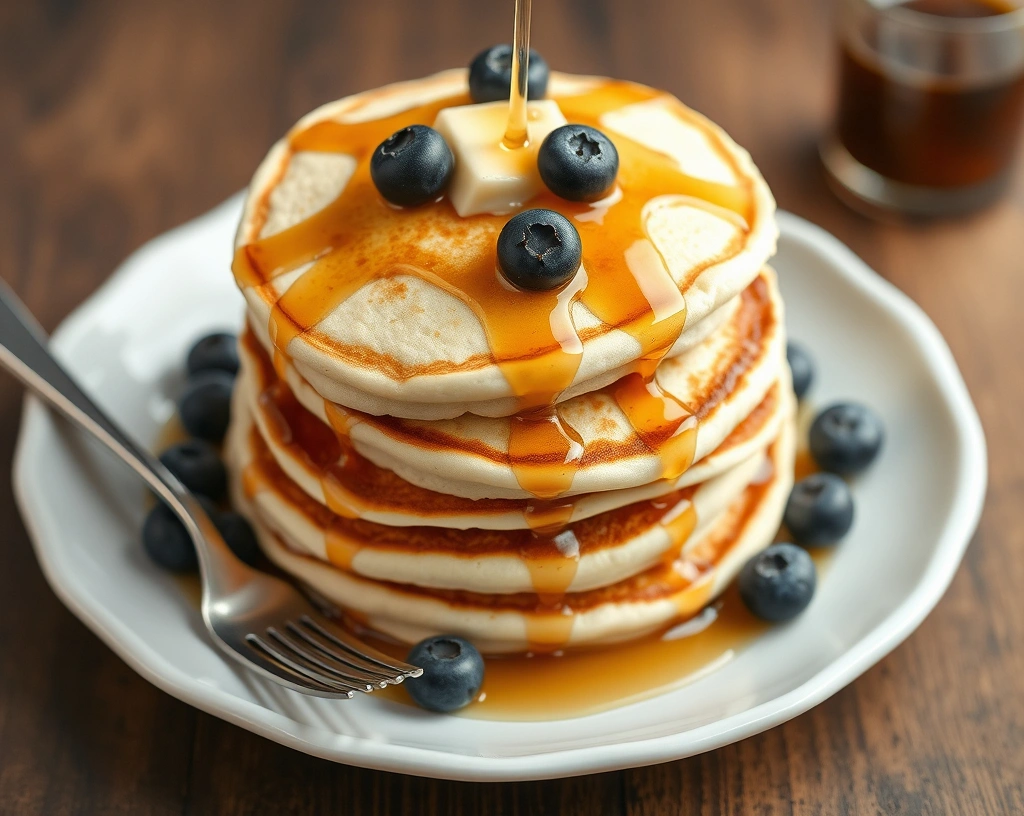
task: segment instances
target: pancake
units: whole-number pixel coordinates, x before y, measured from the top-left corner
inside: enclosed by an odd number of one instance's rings
[[[363,625],[408,642],[436,633],[461,634],[489,653],[543,651],[616,642],[672,625],[699,612],[776,533],[793,477],[795,402],[785,358],[784,314],[774,271],[765,265],[775,246],[774,200],[748,155],[714,125],[667,94],[633,83],[553,73],[548,100],[529,103],[527,144],[508,151],[499,144],[507,107],[469,104],[466,71],[450,71],[331,102],[304,118],[270,152],[254,176],[237,235],[232,269],[248,308],[225,452],[233,503],[249,518],[268,558]],[[583,259],[570,280],[553,291],[521,291],[506,281],[498,265],[495,242],[511,211],[548,208],[564,215],[580,235]],[[411,208],[388,205],[370,179],[369,156],[386,137],[412,124],[435,125],[456,156],[455,176],[438,199]],[[544,134],[565,121],[599,127],[614,143],[619,159],[615,185],[603,200],[585,204],[556,197],[541,183],[536,156]]]
[[[729,317],[719,313],[754,280],[774,248],[777,233],[772,196],[748,155],[717,127],[665,93],[629,83],[552,74],[549,94],[570,121],[597,125],[614,140],[620,157],[618,188],[605,202],[578,205],[543,192],[527,205],[558,210],[572,219],[584,242],[583,267],[561,292],[529,293],[508,290],[493,268],[495,239],[508,216],[483,214],[460,219],[447,200],[400,211],[383,204],[369,180],[367,155],[383,138],[411,123],[432,124],[440,109],[468,103],[465,71],[456,70],[350,97],[312,112],[272,149],[253,179],[236,241],[234,273],[248,303],[251,321],[269,351],[280,353],[323,399],[368,414],[427,420],[452,419],[468,412],[489,417],[508,416],[530,407],[569,401],[669,357],[689,352]],[[526,165],[535,160],[535,143],[519,156]]]
[[[783,420],[794,410],[787,369],[782,370],[786,378],[774,384],[760,405],[743,420],[717,449],[693,465],[674,481],[660,480],[639,487],[581,495],[550,503],[519,499],[467,499],[418,487],[361,456],[349,443],[299,403],[292,392],[278,380],[270,361],[261,356],[247,359],[238,377],[233,406],[232,435],[241,440],[237,445],[228,445],[228,455],[236,469],[248,462],[248,434],[255,423],[261,441],[282,471],[316,502],[329,506],[341,515],[393,526],[430,526],[454,528],[521,529],[543,525],[545,515],[570,523],[642,500],[649,499],[714,478],[763,450],[777,436]]]
[[[764,448],[713,479],[571,523],[555,533],[536,532],[525,526],[512,530],[446,529],[424,526],[402,528],[338,516],[310,497],[280,469],[253,426],[234,424],[225,451],[253,513],[293,548],[367,578],[420,586],[490,593],[542,592],[546,594],[583,591],[616,583],[651,567],[668,552],[679,550],[689,536],[703,533],[763,469],[766,454]]]
[[[786,368],[782,308],[774,272],[766,268],[743,292],[730,320],[695,348],[659,363],[651,388],[635,373],[599,390],[561,403],[553,415],[490,418],[467,414],[452,420],[424,421],[372,416],[346,409],[324,400],[291,364],[278,357],[277,368],[301,404],[351,443],[359,455],[424,489],[472,499],[513,499],[567,497],[586,493],[634,488],[664,479],[676,480],[689,466],[714,451],[761,402]],[[259,364],[251,344],[241,344],[245,365]]]
[[[293,549],[251,507],[236,473],[232,484],[235,501],[251,518],[264,551],[277,565],[376,630],[410,643],[437,633],[461,634],[486,653],[540,651],[607,643],[637,637],[695,615],[730,583],[744,563],[773,540],[792,481],[795,434],[791,418],[769,450],[763,477],[750,484],[702,534],[689,537],[677,559],[663,561],[634,576],[602,588],[566,594],[555,603],[535,593],[497,594],[434,589],[365,578]]]

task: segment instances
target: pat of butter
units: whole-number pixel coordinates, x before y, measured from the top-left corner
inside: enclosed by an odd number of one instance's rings
[[[545,137],[553,130],[568,123],[554,100],[528,102],[528,145],[517,149],[504,148],[502,141],[508,118],[509,104],[503,101],[446,108],[439,112],[433,127],[444,137],[455,157],[455,170],[447,193],[458,214],[463,217],[483,213],[503,214],[517,209],[544,189],[537,167],[537,152]]]

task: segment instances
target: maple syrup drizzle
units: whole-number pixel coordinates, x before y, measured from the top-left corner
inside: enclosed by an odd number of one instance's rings
[[[520,149],[526,146],[528,142],[527,111],[529,51],[532,0],[516,0],[515,8],[513,48],[512,53],[510,99],[508,121],[502,143],[506,149]]]
[[[555,652],[569,641],[576,613],[572,607],[577,597],[569,594],[584,549],[593,550],[622,543],[620,537],[607,538],[608,525],[616,526],[615,518],[623,516],[650,518],[652,513],[668,535],[668,546],[662,561],[665,566],[672,566],[687,583],[694,583],[713,564],[715,552],[701,557],[699,568],[693,557],[683,551],[698,521],[692,499],[697,487],[691,485],[660,498],[646,500],[570,526],[563,526],[571,511],[571,503],[551,502],[533,517],[538,527],[517,552],[528,569],[536,606],[524,612],[531,653]],[[478,553],[477,557],[488,557],[478,550],[478,539],[471,530],[455,534],[456,538],[441,546],[432,528],[407,528],[402,536],[378,539],[374,531],[378,525],[361,521],[351,528],[350,520],[328,511],[312,499],[283,473],[255,428],[250,433],[256,456],[243,471],[243,490],[250,500],[263,491],[275,493],[324,531],[326,560],[338,567],[352,572],[355,555],[367,546],[404,549],[410,552],[436,551],[451,555],[462,551]],[[491,534],[499,543],[504,536],[522,539],[524,531]],[[692,609],[694,592],[689,591],[680,610]],[[496,550],[493,543],[486,552],[507,553],[500,542]],[[465,544],[459,543],[459,536],[468,536]]]
[[[530,619],[527,630],[537,649],[531,654],[506,657],[486,657],[485,681],[478,701],[458,714],[466,717],[502,720],[548,720],[582,716],[646,699],[701,678],[734,658],[742,648],[769,629],[771,625],[756,619],[744,608],[733,585],[715,604],[694,615],[708,599],[710,586],[700,574],[714,559],[714,553],[702,553],[698,551],[681,558],[677,551],[669,554],[677,573],[690,584],[673,599],[682,616],[694,616],[670,628],[608,649],[599,647],[562,652],[559,647],[570,639],[574,617],[568,605]],[[650,502],[663,512],[662,524],[679,538],[680,549],[697,522],[692,502],[682,490],[682,497],[674,503],[667,497]],[[245,491],[249,496],[268,488],[268,477],[255,461],[242,472]],[[409,647],[360,629],[358,633],[391,655],[403,659]],[[355,553],[339,534],[338,543],[328,545],[332,562],[350,566]],[[178,583],[193,608],[198,610],[201,596],[197,579],[190,575]],[[564,503],[538,503],[537,519],[558,518]],[[825,574],[834,548],[819,548],[811,552],[821,575]],[[376,693],[397,702],[413,705],[403,686],[395,686]],[[366,625],[362,615],[347,613],[346,617]]]
[[[353,447],[349,432],[356,419],[349,411],[327,401],[322,403],[335,435],[333,442],[322,421],[298,402],[287,383],[275,378],[270,359],[252,334],[246,331],[240,341],[248,353],[244,361],[253,367],[264,430],[277,446],[289,449],[291,456],[307,465],[322,484],[323,468],[337,463],[344,466],[333,471],[338,478],[335,499],[349,511],[340,513],[346,517],[361,517],[368,507],[384,505],[389,511],[422,515],[424,525],[436,511],[464,514],[479,511],[521,513],[526,527],[544,536],[555,535],[571,522],[579,496],[546,500],[487,500],[483,502],[457,498],[414,487],[365,460]],[[778,396],[775,388],[719,448],[726,449],[749,438],[776,408]],[[797,450],[797,473],[803,474],[801,461],[811,462],[806,451]],[[813,414],[801,409],[803,436]],[[664,509],[669,506],[663,498],[654,500]],[[673,492],[670,484],[665,484],[666,496]],[[181,429],[179,439],[188,437]]]
[[[307,411],[308,421],[299,422],[304,411],[286,383],[264,371],[258,400],[269,431],[278,444],[292,449],[293,455],[305,460],[319,479],[327,508],[344,519],[359,518],[359,502],[345,483],[354,476],[343,471],[361,461],[347,434],[353,419],[347,411],[328,402],[327,414],[334,433]],[[571,635],[573,614],[562,603],[575,578],[580,558],[580,544],[569,524],[575,507],[573,499],[534,499],[528,502],[523,515],[533,533],[530,545],[522,547],[519,553],[528,571],[539,603],[530,623],[531,651],[539,653],[560,649]],[[668,563],[676,561],[697,520],[691,498],[694,488],[687,488],[647,501],[652,507],[665,512],[661,519],[672,543],[664,556]],[[556,449],[560,440],[569,453],[562,458],[570,462],[582,452],[582,440],[561,437],[564,426],[538,414],[515,417],[514,422],[531,422],[527,427],[551,437],[547,442],[537,440],[525,450]],[[362,547],[356,535],[329,522],[324,530],[327,559],[340,568],[351,570],[353,558]],[[244,473],[244,490],[250,498],[268,486],[268,478],[251,464]],[[567,467],[553,484],[542,467],[543,484],[555,495],[565,492],[574,472]],[[681,408],[673,420],[689,416]],[[249,334],[242,341],[251,345],[256,342]],[[524,475],[524,488],[531,484]],[[533,473],[527,466],[523,473]]]
[[[283,379],[277,379],[258,395],[259,407],[277,444],[290,450],[297,459],[306,463],[318,476],[325,504],[334,513],[345,518],[354,519],[360,516],[359,503],[345,485],[344,468],[355,459],[349,456],[342,441],[347,439],[318,421],[307,423],[303,426],[303,439],[297,440],[295,436],[297,430],[283,411],[296,404],[294,396]]]
[[[275,371],[280,381],[285,382],[287,377],[288,365],[288,360],[284,353],[279,349],[275,348],[273,353],[272,364]]]
[[[731,545],[729,538],[713,538],[691,552],[679,553],[671,566],[671,574],[654,580],[669,583],[668,596],[677,609],[680,622],[658,632],[610,648],[598,647],[565,650],[578,611],[570,601],[559,608],[527,615],[526,624],[531,651],[524,655],[487,657],[484,685],[477,702],[460,713],[464,716],[492,719],[560,719],[593,713],[640,700],[695,680],[734,658],[742,647],[770,628],[770,624],[756,619],[746,609],[732,585],[715,604],[708,606],[713,588],[710,571]],[[691,503],[683,498],[665,514],[665,525],[689,535],[690,524],[696,524]],[[380,645],[387,652],[401,658],[406,647],[384,641]],[[409,702],[400,689],[384,693],[392,699]],[[823,549],[813,555],[819,566],[830,554]]]
[[[580,543],[570,525],[559,533],[537,538],[531,551],[521,553],[531,575],[531,580],[538,602],[534,610],[524,613],[529,655],[541,655],[559,652],[570,642],[575,621],[579,612],[574,606],[575,597],[567,593],[575,577],[579,561]],[[721,542],[704,543],[692,552],[686,551],[686,545],[697,525],[698,517],[692,499],[695,488],[690,487],[676,492],[667,498],[647,500],[646,504],[658,509],[667,509],[659,523],[669,537],[670,544],[662,558],[663,566],[670,568],[679,587],[668,596],[675,605],[680,619],[690,618],[706,606],[711,599],[712,586],[710,571],[721,554]],[[538,541],[546,541],[555,547],[559,554],[537,554]]]
[[[328,559],[332,564],[345,570],[351,571],[354,559],[361,547],[348,536],[338,531],[334,526],[327,527],[325,538],[326,552]]]
[[[666,531],[669,541],[665,556],[666,564],[675,561],[697,522],[692,499],[699,486],[681,488],[663,497],[642,500],[557,529],[547,528],[537,532],[522,530],[447,530],[443,536],[433,526],[407,527],[398,532],[391,526],[340,516],[311,497],[282,470],[257,429],[253,428],[249,439],[253,460],[244,468],[242,486],[247,497],[251,499],[261,492],[274,493],[312,526],[330,531],[331,537],[353,542],[368,541],[367,546],[412,552],[435,552],[474,559],[516,553],[525,560],[540,563],[557,554],[559,571],[571,570],[571,574],[540,582],[548,593],[562,594],[575,575],[575,567],[566,567],[562,562],[578,563],[582,554],[620,545],[638,532],[660,524]],[[565,511],[560,505],[556,511],[564,518]]]
[[[695,506],[689,496],[680,500],[661,518],[661,524],[666,530],[675,546],[666,551],[666,559],[674,562],[678,559],[683,548],[695,529],[698,520]]]
[[[553,499],[569,490],[585,450],[583,440],[570,425],[562,420],[556,407],[540,411],[526,412],[510,416],[509,459],[520,487],[532,495],[543,500]]]
[[[701,571],[694,565],[690,570],[680,569],[681,577],[692,576],[690,583],[672,597],[682,617],[690,618],[666,630],[612,647],[561,651],[570,638],[575,617],[569,605],[543,610],[527,618],[527,632],[533,648],[525,655],[486,658],[485,683],[477,702],[459,714],[488,719],[558,719],[588,714],[647,698],[695,680],[732,659],[741,648],[771,626],[752,617],[731,587],[717,603],[696,614],[707,600],[711,585],[700,581]],[[661,522],[672,531],[689,530],[696,520],[692,503],[684,497],[674,504],[662,502],[668,509]],[[340,534],[328,543],[330,561],[347,569],[358,550]],[[408,646],[391,641],[366,630],[358,633],[397,658],[404,658]],[[196,608],[200,605],[197,582],[183,582],[183,590]],[[412,704],[400,686],[379,693],[397,702]],[[830,548],[821,548],[813,553],[820,569],[831,554]],[[266,475],[253,471],[254,484],[266,485]],[[546,690],[541,696],[534,692],[539,686]]]
[[[736,213],[746,232],[753,218],[749,185],[720,185],[684,174],[673,159],[613,133],[620,160],[619,193],[603,205],[573,203],[544,192],[529,205],[553,209],[574,219],[584,245],[583,273],[562,292],[510,292],[495,269],[494,245],[507,216],[478,215],[464,220],[476,231],[473,240],[459,242],[450,225],[456,220],[447,200],[400,211],[383,203],[370,180],[368,156],[379,142],[403,126],[432,121],[441,108],[469,102],[460,94],[375,120],[356,123],[320,122],[290,135],[291,149],[348,153],[358,161],[343,194],[319,212],[288,229],[238,248],[232,268],[241,286],[264,286],[275,277],[310,264],[271,308],[269,331],[276,349],[284,356],[292,339],[313,327],[365,284],[405,274],[431,282],[466,303],[481,321],[493,356],[525,410],[550,406],[575,378],[583,350],[570,313],[578,301],[607,326],[625,331],[641,344],[640,368],[648,394],[627,413],[646,443],[660,436],[673,440],[663,459],[666,474],[686,469],[693,428],[678,420],[675,401],[658,390],[652,372],[683,330],[686,318],[685,300],[646,230],[647,206],[661,195],[679,195]],[[573,432],[550,407],[547,412],[514,421],[510,443],[516,475],[532,494],[547,498],[565,491],[578,464]],[[687,111],[662,94],[627,83],[608,81],[592,91],[557,99],[568,120],[600,126],[601,115],[636,102],[660,99],[685,118]],[[657,415],[665,416],[669,433],[651,425]],[[421,240],[427,235],[436,239],[428,246]]]
[[[532,533],[532,545],[520,549],[520,555],[530,573],[533,589],[538,595],[542,607],[550,608],[558,605],[572,584],[577,572],[580,558],[580,543],[569,523],[575,508],[574,501],[548,501],[533,499],[528,502],[523,516]]]
[[[616,402],[647,449],[661,459],[661,479],[673,481],[689,468],[693,460],[696,445],[697,425],[696,417],[683,403],[661,387],[653,373],[646,377],[641,373],[633,373],[622,378],[613,387]]]
[[[260,493],[272,489],[265,475],[264,471],[260,466],[258,462],[251,462],[243,468],[242,475],[242,489],[247,498],[251,499]]]

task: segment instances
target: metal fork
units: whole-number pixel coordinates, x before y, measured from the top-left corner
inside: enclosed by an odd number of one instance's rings
[[[234,556],[195,497],[158,460],[121,430],[80,388],[49,352],[46,334],[5,283],[0,280],[0,364],[66,417],[95,437],[133,468],[180,518],[196,546],[202,583],[202,615],[213,640],[225,653],[257,673],[298,692],[322,697],[347,698],[421,675],[421,669],[393,659],[336,626],[290,584],[246,565]]]

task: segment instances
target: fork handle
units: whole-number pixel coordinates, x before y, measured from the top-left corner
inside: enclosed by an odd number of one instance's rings
[[[193,495],[160,461],[132,439],[86,394],[49,351],[47,335],[5,282],[0,279],[0,363],[27,387],[66,417],[96,438],[136,471],[183,522],[196,546],[205,585],[216,580],[219,592],[235,589],[246,583],[248,568],[237,559],[224,542],[211,520]]]

